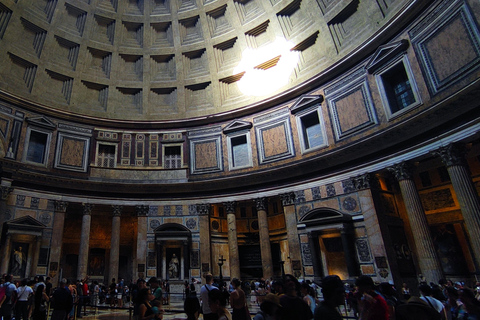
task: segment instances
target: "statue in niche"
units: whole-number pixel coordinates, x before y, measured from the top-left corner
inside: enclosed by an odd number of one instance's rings
[[[24,270],[25,272],[26,260],[26,256],[21,246],[20,246],[16,249],[14,249],[13,254],[14,261],[13,262],[12,274],[15,276],[23,276]]]
[[[178,278],[179,272],[179,261],[175,254],[173,254],[171,259],[169,263],[169,267],[168,270],[169,274],[169,278]]]

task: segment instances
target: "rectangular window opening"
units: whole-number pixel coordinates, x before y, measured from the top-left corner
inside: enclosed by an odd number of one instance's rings
[[[165,153],[165,169],[181,168],[182,164],[181,153],[181,147],[179,146],[171,146],[169,147],[165,147],[164,151]]]
[[[231,138],[232,157],[233,167],[237,167],[248,166],[249,164],[249,159],[247,139],[246,134],[241,136]]]
[[[46,162],[45,158],[48,138],[48,134],[32,130],[30,133],[30,137],[27,151],[26,160],[30,162],[38,163],[42,164]]]
[[[382,75],[382,80],[385,91],[390,109],[392,114],[406,108],[416,102],[415,98],[414,93],[407,74],[405,67],[403,63],[399,63]]]
[[[320,146],[324,143],[322,131],[319,118],[317,112],[313,112],[301,118],[302,127],[302,131],[304,139],[305,149],[308,149]]]
[[[107,168],[114,168],[115,166],[115,154],[116,150],[115,146],[111,145],[106,145],[100,144],[98,148],[98,151],[97,166]]]

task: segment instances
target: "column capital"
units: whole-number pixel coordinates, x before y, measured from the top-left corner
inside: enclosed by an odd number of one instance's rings
[[[198,204],[196,205],[197,213],[200,215],[208,215],[210,211],[210,204]]]
[[[82,203],[83,209],[83,215],[91,215],[91,213],[94,207],[94,204],[88,203]]]
[[[54,201],[55,211],[56,212],[61,212],[65,213],[69,203],[65,201]]]
[[[256,206],[256,210],[259,211],[261,210],[266,211],[267,209],[267,198],[263,197],[259,198],[254,199],[254,200]]]
[[[121,214],[123,210],[123,206],[121,205],[112,205],[112,212],[113,216],[121,216]]]
[[[377,176],[369,173],[365,173],[365,174],[350,178],[356,190],[368,189],[375,188],[379,185]]]
[[[149,206],[147,205],[136,205],[135,208],[135,212],[138,217],[143,216],[148,216],[149,210]]]
[[[464,144],[457,143],[453,143],[446,146],[433,151],[431,153],[436,156],[440,157],[443,164],[447,167],[459,165],[460,166],[467,166],[466,157],[467,150]]]
[[[399,163],[387,168],[390,172],[392,172],[395,177],[398,181],[405,180],[412,180],[413,178],[413,167],[410,163],[406,162],[401,162],[403,163]]]
[[[227,202],[223,203],[224,206],[227,214],[230,213],[235,213],[236,203],[235,201],[229,201],[231,202]]]
[[[289,193],[280,194],[281,200],[282,200],[282,204],[283,206],[287,206],[294,205],[295,203],[295,193],[293,192],[287,192]]]
[[[11,192],[13,192],[14,188],[10,186],[0,186],[2,195],[1,193],[2,200],[6,200]]]

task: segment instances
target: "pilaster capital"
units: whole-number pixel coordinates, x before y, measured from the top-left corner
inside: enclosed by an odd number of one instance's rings
[[[464,144],[457,143],[453,143],[443,147],[431,152],[432,154],[441,158],[441,160],[446,167],[455,166],[467,166],[466,156],[467,150]]]
[[[406,162],[401,162],[403,163],[396,164],[392,166],[387,168],[390,172],[392,172],[395,177],[398,181],[405,180],[412,180],[413,178],[413,167],[410,163]]]
[[[210,204],[198,204],[196,205],[197,213],[200,215],[208,215],[210,211]]]
[[[143,216],[148,216],[149,210],[149,206],[147,205],[136,205],[135,208],[135,212],[138,217]]]
[[[227,202],[223,203],[224,206],[227,214],[230,213],[235,213],[236,203],[235,201],[229,201],[231,202]]]
[[[282,201],[282,205],[284,206],[288,206],[296,204],[295,203],[295,193],[293,192],[286,192],[288,193],[280,194],[280,196]]]
[[[13,192],[14,188],[10,186],[0,186],[2,195],[1,193],[2,200],[6,200],[11,192]]]
[[[83,215],[91,215],[91,213],[94,207],[94,204],[88,203],[82,203],[83,209]]]
[[[254,199],[254,201],[256,206],[256,210],[258,211],[263,210],[261,211],[266,211],[267,209],[267,198],[263,197],[259,198]]]
[[[114,217],[117,216],[121,216],[121,214],[123,210],[123,206],[121,205],[112,205],[112,213]]]
[[[366,173],[362,175],[361,175],[351,178],[351,179],[356,190],[370,189],[379,187],[379,183],[378,178],[376,175],[370,173]]]
[[[69,203],[65,201],[55,201],[54,204],[55,208],[55,212],[60,212],[65,213]]]

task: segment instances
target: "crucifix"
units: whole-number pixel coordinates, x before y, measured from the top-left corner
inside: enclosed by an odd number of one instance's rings
[[[223,255],[221,255],[220,259],[219,257],[219,261],[218,263],[220,271],[219,276],[220,280],[220,284],[221,288],[223,286],[223,282],[222,267],[224,263],[227,260],[223,258]]]

